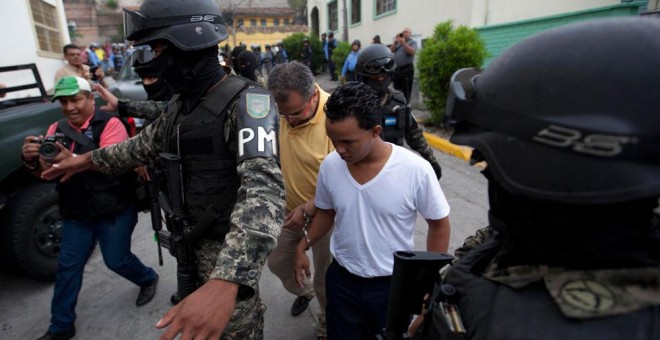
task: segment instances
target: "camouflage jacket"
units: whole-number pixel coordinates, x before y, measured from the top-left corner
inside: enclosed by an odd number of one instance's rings
[[[409,122],[405,126],[405,138],[406,142],[410,148],[418,153],[426,160],[433,165],[438,163],[438,162],[434,155],[432,150],[423,134],[423,132],[411,111],[410,113]],[[384,102],[390,101],[396,90],[388,88],[388,93]],[[402,93],[400,97],[403,97]]]
[[[481,277],[510,287],[514,289],[520,289],[533,283],[541,281],[563,315],[573,318],[584,319],[629,313],[646,307],[660,305],[660,267],[581,270],[576,270],[560,267],[552,267],[540,264],[503,267],[500,263],[507,250],[506,244],[496,238],[497,234],[491,226],[479,230],[472,236],[468,237],[462,247],[458,248],[455,253],[458,261],[471,251],[478,251],[479,247],[487,243],[498,247],[499,251],[488,263]],[[443,268],[442,274],[443,278],[451,268]]]
[[[241,181],[237,201],[232,211],[229,230],[217,256],[216,264],[209,278],[231,281],[256,290],[262,269],[267,257],[276,244],[281,228],[285,203],[284,187],[282,174],[276,160],[256,157],[245,160],[237,164],[237,173]],[[140,133],[124,142],[105,148],[95,150],[92,154],[93,163],[103,172],[111,175],[129,171],[140,165],[152,164],[163,150],[168,122],[175,117],[177,106],[175,97],[172,102],[172,109],[166,112],[158,113],[166,106],[161,102],[127,102],[126,109],[131,112],[142,112],[144,117],[148,114],[156,114],[157,118]],[[229,115],[224,127],[224,135],[233,152],[236,153],[237,143],[236,118],[238,113],[238,99],[229,105]]]

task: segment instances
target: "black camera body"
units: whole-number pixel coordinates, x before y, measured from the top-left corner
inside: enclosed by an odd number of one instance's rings
[[[402,38],[403,38],[403,32],[402,32],[397,35]]]
[[[42,139],[37,140],[38,143],[41,144],[39,150],[39,155],[46,160],[52,160],[56,158],[60,151],[56,144],[58,142],[68,148],[69,146],[67,142],[66,136],[62,133],[55,133],[54,135],[48,136]]]
[[[91,66],[89,71],[91,76],[91,80],[96,81],[98,81],[98,76],[96,75],[96,71],[97,71],[99,67],[97,66],[93,66],[92,68]]]

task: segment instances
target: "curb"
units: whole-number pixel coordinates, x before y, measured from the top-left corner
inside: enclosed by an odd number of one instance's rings
[[[469,161],[471,156],[472,150],[471,148],[463,146],[459,146],[451,143],[447,140],[426,132],[422,132],[429,145],[443,152],[456,157],[465,161]]]

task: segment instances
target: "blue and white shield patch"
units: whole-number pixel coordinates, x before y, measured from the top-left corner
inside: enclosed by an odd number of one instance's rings
[[[257,119],[265,118],[269,114],[270,108],[270,95],[248,93],[246,96],[246,101],[247,111],[250,116]]]

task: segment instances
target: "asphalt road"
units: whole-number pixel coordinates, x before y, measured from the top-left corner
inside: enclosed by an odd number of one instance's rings
[[[170,307],[169,297],[175,290],[175,261],[164,248],[164,267],[158,267],[156,247],[153,241],[148,214],[142,214],[133,236],[133,250],[143,262],[155,268],[161,277],[156,297],[150,304],[139,308],[134,305],[139,288],[108,270],[104,265],[98,248],[90,259],[85,269],[84,280],[77,307],[77,339],[156,339],[160,333],[152,327]],[[47,331],[50,315],[50,303],[53,287],[52,283],[35,281],[0,270],[0,339],[12,340],[35,339]],[[487,225],[487,203],[486,182],[479,170],[456,158],[436,152],[443,169],[443,177],[440,182],[451,206],[450,220],[452,225],[450,253],[478,228]],[[309,310],[297,317],[290,316],[290,307],[295,297],[284,290],[278,280],[265,267],[260,283],[262,298],[268,308],[265,318],[265,339],[315,339],[313,330],[314,312],[318,310],[318,305],[314,299]],[[423,218],[418,218],[415,238],[416,248],[422,251],[425,245],[426,227]]]

